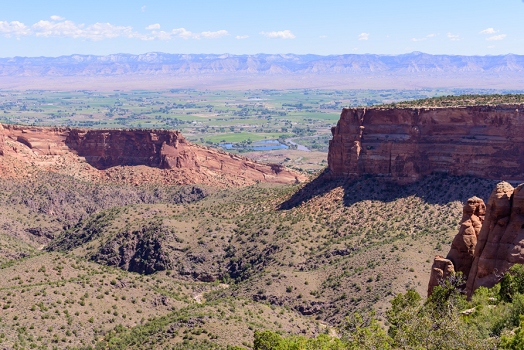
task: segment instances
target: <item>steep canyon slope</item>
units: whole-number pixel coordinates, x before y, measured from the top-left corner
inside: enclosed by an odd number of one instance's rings
[[[56,171],[79,177],[136,184],[151,182],[181,185],[195,183],[224,186],[248,185],[259,182],[282,183],[293,183],[304,181],[306,177],[278,165],[270,165],[258,163],[243,157],[196,145],[189,143],[178,131],[162,130],[97,130],[62,128],[58,127],[50,128],[8,125],[0,126],[0,174],[6,176],[24,176],[36,169]]]

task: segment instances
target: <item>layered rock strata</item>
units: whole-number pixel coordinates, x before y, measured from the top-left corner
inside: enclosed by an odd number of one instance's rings
[[[281,165],[256,163],[247,158],[189,143],[178,131],[166,130],[96,130],[65,128],[52,128],[8,125],[0,126],[0,155],[11,154],[15,158],[36,165],[48,165],[54,156],[64,156],[72,154],[98,170],[107,171],[108,176],[113,176],[113,168],[120,166],[144,166],[151,168],[172,171],[171,175],[161,175],[165,178],[171,176],[183,178],[183,183],[206,183],[212,184],[217,181],[223,183],[249,184],[256,182],[293,183],[306,180],[305,176],[287,169]],[[159,177],[159,174],[150,174],[144,170],[151,177]],[[27,152],[22,152],[24,147]]]
[[[330,142],[328,160],[330,174],[334,177],[354,177],[366,174],[381,175],[399,183],[406,183],[418,180],[423,176],[435,172],[440,172],[456,175],[468,175],[497,180],[524,180],[524,105],[499,105],[444,108],[352,109],[343,109],[338,125],[332,128],[333,138]]]
[[[468,277],[473,261],[478,238],[486,212],[486,207],[483,200],[476,197],[472,197],[467,201],[463,207],[463,214],[460,225],[460,230],[453,240],[450,251],[445,258],[441,256],[436,256],[433,263],[428,288],[428,296],[432,293],[434,287],[449,276],[457,272],[461,272],[465,279]]]

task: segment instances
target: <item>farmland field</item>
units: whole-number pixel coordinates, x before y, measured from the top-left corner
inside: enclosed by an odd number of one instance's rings
[[[415,90],[322,90],[304,89],[290,90],[204,91],[181,89],[173,89],[161,91],[115,91],[109,92],[87,91],[0,91],[0,123],[46,126],[59,126],[101,128],[125,128],[178,129],[190,141],[212,147],[223,147],[228,144],[227,150],[234,153],[249,152],[250,156],[262,160],[266,158],[302,170],[314,172],[326,165],[325,160],[331,135],[330,130],[338,121],[341,109],[345,107],[367,106],[437,96],[470,93],[492,93],[492,90],[437,89]],[[254,148],[254,143],[267,140],[277,140],[278,149],[273,150],[269,147]]]

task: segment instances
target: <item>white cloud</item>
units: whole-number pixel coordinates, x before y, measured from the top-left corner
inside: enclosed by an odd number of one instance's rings
[[[139,39],[146,40],[154,40],[156,39],[161,40],[171,40],[173,36],[173,33],[171,32],[159,31],[153,31],[153,32]]]
[[[495,48],[495,45],[491,45],[486,47],[489,49],[491,49]]]
[[[451,41],[458,41],[463,39],[459,37],[461,36],[457,34],[453,34],[449,32],[448,31],[447,36]]]
[[[153,40],[157,39],[162,40],[170,40],[174,38],[191,39],[212,39],[219,38],[225,36],[230,35],[227,30],[212,31],[208,31],[199,33],[195,33],[188,30],[184,28],[177,28],[167,32],[165,31],[158,31],[154,30],[144,38],[140,37],[140,39],[145,40]]]
[[[358,40],[368,40],[370,35],[369,33],[364,33],[364,32],[360,34],[359,33]]]
[[[229,34],[227,30],[219,30],[214,32],[210,31],[202,32],[201,35],[204,38],[212,39],[219,38],[224,36],[228,36]]]
[[[494,30],[494,28],[487,28],[487,29],[480,31],[479,34],[494,34],[498,32],[499,31]]]
[[[53,15],[49,17],[51,18],[50,19],[54,21],[60,21],[66,19],[62,17],[57,15]]]
[[[141,7],[141,12],[145,12],[146,10],[147,5],[146,7],[145,5]]]
[[[24,23],[17,21],[8,22],[6,21],[0,21],[0,33],[6,37],[10,37],[14,36],[18,37],[28,35],[32,34],[30,28],[25,25]]]
[[[185,39],[199,39],[199,35],[196,33],[194,33],[185,29],[186,28],[178,28],[172,30],[171,33],[172,36],[179,37]]]
[[[46,20],[41,20],[29,27],[22,22],[16,21],[9,22],[5,21],[0,21],[0,34],[7,38],[14,37],[28,36],[30,35],[38,37],[64,37],[77,39],[77,38],[95,41],[120,37],[141,40],[170,40],[175,38],[190,39],[212,39],[219,38],[230,35],[227,30],[207,31],[196,33],[190,31],[183,28],[177,28],[170,31],[165,31],[159,30],[161,25],[157,23],[147,26],[145,29],[151,32],[146,34],[137,32],[130,26],[124,26],[114,25],[110,23],[78,24],[69,20],[58,20],[59,16],[51,16],[52,21]]]
[[[157,24],[152,24],[146,27],[145,29],[148,30],[156,30],[160,29],[160,24],[156,23]]]
[[[34,35],[38,37],[60,37],[81,38],[96,41],[118,37],[139,38],[143,36],[133,31],[132,27],[128,26],[118,26],[108,23],[97,23],[86,26],[83,24],[77,24],[71,21],[53,22],[42,20],[33,25],[31,28]]]
[[[507,34],[499,34],[501,35],[497,35],[486,38],[486,40],[491,41],[499,41],[505,39],[506,35]]]
[[[249,38],[249,36],[247,35],[238,35],[234,38],[240,40]]]
[[[328,38],[329,37],[325,35],[321,35],[321,36],[318,37],[322,39]]]
[[[297,37],[289,30],[285,30],[283,31],[261,32],[259,33],[269,38],[274,38],[289,39],[293,39]]]
[[[430,34],[422,38],[413,38],[410,40],[416,42],[423,41],[424,41],[428,39],[428,38],[432,38],[437,36],[437,34],[432,34],[434,33]]]

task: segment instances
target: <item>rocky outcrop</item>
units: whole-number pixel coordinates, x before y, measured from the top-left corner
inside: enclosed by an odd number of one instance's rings
[[[467,279],[465,289],[469,297],[479,286],[491,287],[498,283],[503,275],[515,264],[524,264],[524,183],[515,188],[507,182],[500,182],[491,194],[486,207],[481,199],[475,197],[470,199],[464,207],[464,213],[459,234],[455,237],[450,251],[446,259],[437,256],[433,265],[427,294],[431,294],[432,289],[444,278],[457,271],[461,271]]]
[[[456,175],[467,175],[496,180],[524,180],[524,105],[501,105],[499,106],[481,106],[442,108],[344,109],[337,126],[332,128],[333,138],[330,142],[328,159],[330,174],[334,177],[355,177],[365,174],[380,175],[399,183],[413,182],[430,173],[441,172]]]
[[[428,296],[430,296],[433,291],[433,289],[437,286],[444,280],[455,273],[455,270],[453,264],[450,260],[438,255],[434,259],[431,270],[430,279],[428,286]]]
[[[161,225],[150,224],[139,230],[133,231],[123,231],[106,241],[96,254],[91,257],[91,260],[111,266],[115,266],[128,271],[144,274],[151,274],[157,271],[161,271],[172,268],[172,262],[164,248],[164,244],[168,241],[167,237],[171,233]]]
[[[13,155],[34,165],[42,164],[48,167],[53,156],[68,156],[72,154],[82,159],[97,170],[106,171],[108,177],[130,177],[134,174],[114,174],[113,168],[121,166],[144,166],[171,171],[167,174],[147,174],[146,178],[161,177],[159,178],[173,177],[181,180],[181,184],[194,183],[206,183],[213,184],[214,182],[251,184],[257,182],[294,183],[307,180],[305,176],[287,169],[281,165],[257,163],[246,158],[206,147],[190,144],[178,131],[168,130],[97,130],[62,128],[50,128],[25,126],[5,125],[0,131],[0,147],[5,147],[7,141],[29,148],[31,155],[23,155],[13,146]]]
[[[457,234],[452,242],[451,248],[447,256],[447,257],[453,264],[456,272],[461,271],[465,279],[469,275],[471,266],[474,259],[474,253],[478,238],[486,212],[486,207],[484,202],[482,199],[475,197],[471,197],[463,207],[463,215],[461,221],[459,233]]]
[[[483,223],[486,211],[486,207],[483,200],[476,197],[472,197],[467,201],[463,207],[463,215],[461,220],[459,233],[455,237],[452,243],[451,248],[446,258],[437,255],[434,259],[428,287],[428,296],[432,293],[433,288],[449,276],[457,272],[461,272],[466,279],[469,274],[474,258],[474,254],[477,243],[477,239]]]
[[[524,183],[515,188],[506,181],[498,184],[488,200],[486,217],[478,238],[474,260],[467,280],[467,291],[469,295],[480,286],[491,287],[498,282],[504,273],[513,265],[517,263],[524,264]]]

